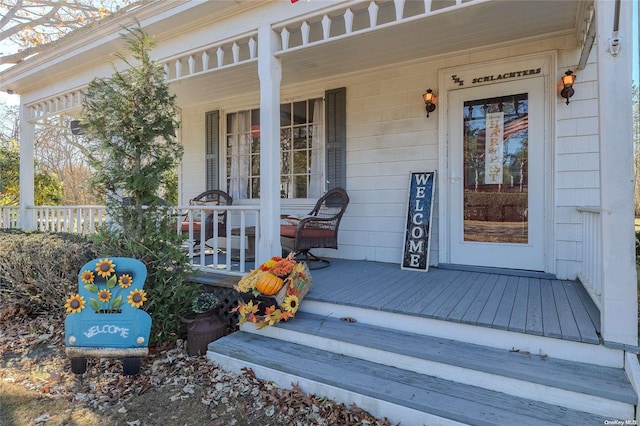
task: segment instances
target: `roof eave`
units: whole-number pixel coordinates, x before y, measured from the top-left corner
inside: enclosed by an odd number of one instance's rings
[[[167,20],[179,18],[181,13],[202,5],[201,2],[151,0],[110,19],[98,21],[92,26],[74,31],[53,44],[50,48],[26,60],[0,72],[0,91],[9,92],[19,94],[29,90],[37,83],[40,73],[49,72],[51,67],[62,62],[75,63],[82,62],[85,68],[92,60],[104,62],[103,55],[112,54],[124,45],[121,36],[122,30],[133,25],[138,21],[143,28],[151,27]],[[246,4],[244,0],[231,0],[224,2],[210,2],[209,5],[219,4],[220,9],[237,4]]]

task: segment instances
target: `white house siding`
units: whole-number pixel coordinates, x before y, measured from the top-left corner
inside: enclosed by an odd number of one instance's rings
[[[575,93],[568,106],[561,97],[556,105],[556,163],[555,168],[556,190],[556,273],[558,277],[573,279],[582,269],[582,219],[575,206],[599,206],[600,177],[599,154],[598,111],[595,53],[595,48],[584,70],[576,70],[575,65],[578,61],[578,53],[571,51],[567,52],[559,51],[557,76],[562,76],[566,70],[571,69],[576,72]]]
[[[434,58],[425,58],[407,63],[310,82],[298,87],[287,86],[286,79],[282,83],[282,101],[321,95],[327,88],[347,87],[347,188],[351,201],[340,229],[340,248],[338,252],[330,250],[323,254],[344,258],[400,263],[403,244],[409,172],[438,170],[438,115],[445,113],[439,108],[426,119],[421,94],[430,87],[439,95],[438,74],[439,69],[483,62],[505,60],[519,56],[544,52],[557,52],[557,75],[549,77],[550,84],[558,85],[561,75],[569,68],[574,70],[579,56],[573,36],[561,36],[547,39],[508,44]],[[568,107],[552,87],[549,92],[554,94],[550,134],[555,154],[549,172],[554,184],[554,230],[548,235],[555,235],[555,272],[559,278],[575,278],[581,263],[581,220],[575,206],[596,206],[599,202],[597,111],[595,103],[595,66],[592,58],[585,70],[577,71],[576,93]],[[183,108],[182,138],[185,148],[181,179],[182,201],[204,190],[204,114],[218,108],[221,112],[258,107],[258,93],[238,98],[218,99],[212,102]],[[438,261],[438,183],[431,241],[430,262],[435,265]],[[284,200],[282,211],[302,213],[311,208],[313,200]]]
[[[384,262],[399,263],[401,259],[407,208],[409,179],[410,171],[438,170],[438,110],[427,119],[422,94],[429,87],[437,91],[437,70],[442,61],[428,62],[424,61],[360,74],[347,79],[347,187],[352,201],[341,226],[340,256],[352,259],[364,259]],[[437,259],[437,210],[436,206],[431,237],[431,262]]]

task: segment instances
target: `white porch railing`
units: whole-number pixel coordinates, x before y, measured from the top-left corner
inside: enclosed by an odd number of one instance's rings
[[[184,232],[188,237],[185,247],[185,255],[188,255],[193,267],[206,272],[213,272],[232,275],[242,275],[252,268],[259,255],[256,242],[260,234],[259,225],[260,206],[256,205],[250,206],[177,206],[172,213],[177,219],[177,231],[181,234],[183,218],[188,225]],[[27,210],[37,231],[48,232],[66,232],[87,235],[95,233],[100,226],[106,223],[106,210],[104,206],[38,206]],[[20,229],[19,207],[13,206],[0,207],[0,229]],[[226,229],[222,237],[217,226],[213,226],[213,236],[209,238],[205,233],[205,227],[198,227],[199,231],[194,231],[198,222],[205,223],[207,215],[213,215],[211,223],[218,224],[218,217],[226,211],[227,215]],[[193,244],[197,240],[199,244]]]
[[[182,54],[178,56],[165,59],[162,63],[165,73],[167,82],[171,82],[221,69],[243,64],[257,61],[257,32],[256,30],[247,33],[238,35],[230,39],[223,40]]]
[[[585,288],[589,293],[596,304],[601,308],[602,281],[602,237],[601,210],[597,207],[578,207],[577,210],[581,213],[582,219],[583,242],[582,243],[582,269],[578,276]]]
[[[32,221],[36,230],[46,232],[64,232],[88,235],[95,233],[99,227],[106,222],[106,210],[104,206],[37,206],[27,210],[32,214]]]
[[[104,206],[37,206],[27,209],[27,215],[31,218],[31,222],[36,230],[46,232],[62,232],[75,233],[87,235],[95,233],[99,226],[105,223],[106,219],[106,211]],[[21,227],[20,215],[19,214],[20,208],[16,206],[2,206],[0,209],[0,229],[17,229]]]
[[[182,233],[182,222],[188,223],[187,252],[193,266],[200,270],[207,272],[219,272],[234,275],[243,275],[254,264],[254,260],[259,258],[258,248],[254,241],[260,236],[259,223],[260,206],[256,205],[228,206],[212,206],[180,206],[176,209],[183,214],[177,222],[177,232]],[[195,223],[206,223],[206,216],[213,215],[211,222],[218,225],[219,216],[227,211],[226,229],[224,233],[225,237],[221,237],[218,226],[213,226],[213,236],[207,239],[206,226],[199,226],[199,230],[195,231]],[[199,240],[199,244],[194,243]]]
[[[18,228],[19,207],[15,206],[2,206],[0,209],[0,229],[13,229]]]
[[[453,10],[468,7],[485,0],[457,0],[449,2],[437,2],[430,0],[426,0],[422,3],[417,1],[396,0],[383,2],[356,0],[337,2],[333,5],[308,14],[277,23],[272,27],[280,36],[281,51],[276,52],[276,57],[286,52],[320,44],[346,37],[421,19],[428,16],[444,13]]]

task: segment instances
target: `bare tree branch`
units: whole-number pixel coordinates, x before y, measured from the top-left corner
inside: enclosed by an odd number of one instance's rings
[[[17,12],[21,9],[23,1],[24,0],[17,0],[15,5],[13,7],[9,8],[9,11],[0,18],[0,29],[3,28],[9,24],[16,16]],[[4,9],[4,3],[2,6]]]
[[[49,48],[58,40],[65,35],[73,31],[91,26],[96,22],[109,16],[119,15],[146,1],[130,0],[69,0],[65,1],[39,0],[0,0],[0,40],[6,46],[14,45],[15,49],[8,47],[6,52],[0,52],[0,65],[17,63],[32,55]]]

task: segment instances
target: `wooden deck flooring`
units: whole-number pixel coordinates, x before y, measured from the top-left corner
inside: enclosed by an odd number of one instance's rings
[[[466,270],[445,268],[430,268],[428,272],[402,270],[398,264],[340,259],[331,259],[331,265],[323,269],[312,270],[313,285],[306,299],[436,319],[592,344],[600,344],[600,313],[586,291],[578,281],[558,280],[548,274],[531,273],[527,271],[489,270],[481,271],[472,267]],[[246,272],[255,267],[253,261],[245,264]],[[208,254],[206,264],[212,262]],[[222,253],[219,262],[225,262]],[[207,278],[202,283],[212,283]],[[200,261],[197,255],[193,261]],[[234,270],[239,266],[234,263]]]
[[[333,259],[330,267],[312,271],[313,285],[306,299],[450,321],[586,343],[599,344],[600,316],[598,309],[579,282],[554,279],[545,275],[533,276],[506,275],[501,273],[432,268],[427,272],[402,270],[399,265],[386,263]]]

